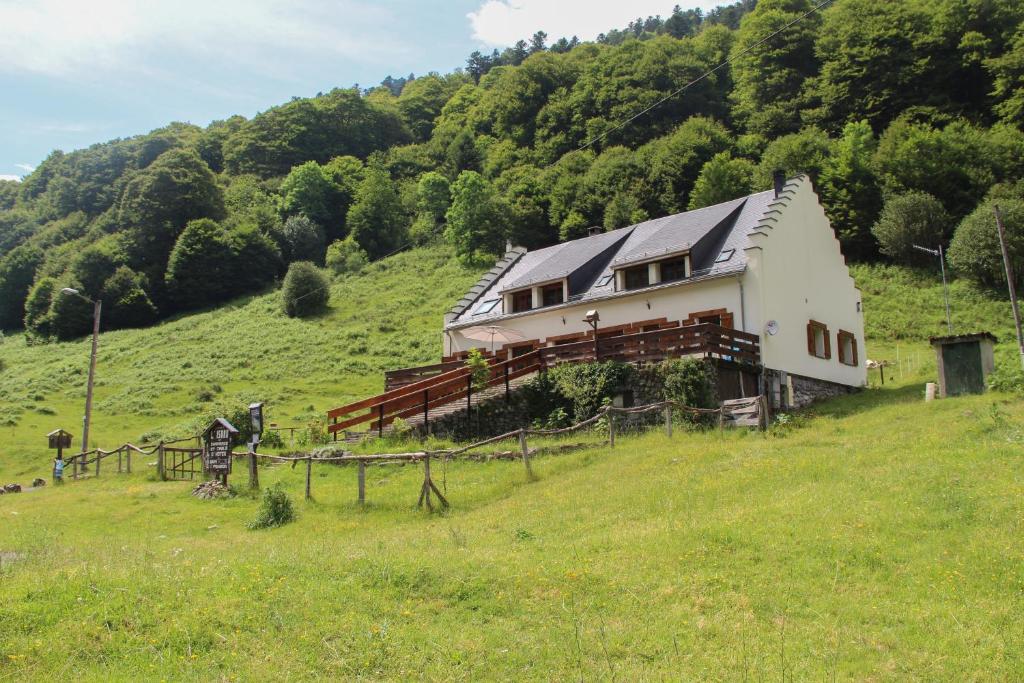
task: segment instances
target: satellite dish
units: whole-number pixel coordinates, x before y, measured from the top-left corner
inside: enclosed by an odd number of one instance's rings
[[[778,324],[776,320],[771,320],[767,322],[765,330],[769,336],[773,336],[777,333],[779,328]]]

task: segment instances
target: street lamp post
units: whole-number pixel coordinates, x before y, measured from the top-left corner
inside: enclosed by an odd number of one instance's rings
[[[948,296],[948,287],[944,263],[944,255],[941,243],[936,250],[914,244],[913,248],[938,257],[940,262],[944,292],[945,307],[947,323],[948,334],[952,336],[953,332],[951,323],[949,297]]]
[[[88,443],[94,382],[98,345],[98,336],[100,323],[102,302],[98,299],[94,301],[83,295],[77,290],[72,288],[62,288],[62,294],[76,296],[92,304],[94,309],[93,314],[93,326],[89,372],[88,377],[85,410],[83,421],[82,450],[83,454],[88,451]],[[83,457],[80,462],[82,471],[86,470]]]

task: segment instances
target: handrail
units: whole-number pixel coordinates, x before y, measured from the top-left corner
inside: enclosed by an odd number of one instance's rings
[[[760,359],[760,339],[758,335],[709,323],[699,323],[597,338],[596,355],[603,360],[635,361],[654,360],[699,354],[740,362],[758,363]],[[371,422],[371,427],[379,430],[396,419],[422,414],[428,416],[430,410],[470,396],[474,391],[471,385],[471,370],[464,363],[456,368],[329,411],[327,431],[333,434],[356,425]],[[488,369],[487,388],[563,362],[592,362],[595,358],[595,342],[593,338],[560,345],[542,347],[511,359],[486,358]],[[414,371],[449,366],[450,362],[410,369]]]
[[[328,411],[327,415],[329,419],[335,420],[339,417],[361,410],[377,408],[404,398],[414,397],[424,391],[452,386],[454,382],[468,378],[471,370],[464,363],[462,367],[422,381],[407,385],[391,391]],[[537,355],[539,351],[534,351],[512,359],[502,360],[494,358],[486,360],[493,374],[497,368],[511,367],[524,362]],[[345,428],[335,424],[330,424],[327,429],[332,432]],[[361,419],[356,422],[349,420],[344,423],[347,427],[367,420]],[[371,420],[371,415],[365,417]]]

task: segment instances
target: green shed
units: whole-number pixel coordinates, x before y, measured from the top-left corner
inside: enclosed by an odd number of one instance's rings
[[[934,337],[929,340],[936,352],[939,382],[939,396],[944,397],[970,393],[983,393],[986,388],[986,378],[994,369],[994,346],[997,341],[996,337],[987,331],[973,334]]]

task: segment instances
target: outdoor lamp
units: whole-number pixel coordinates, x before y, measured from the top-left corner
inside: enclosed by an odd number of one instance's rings
[[[597,309],[587,311],[583,321],[591,325],[594,332],[594,351],[595,361],[599,360],[599,350],[597,329],[600,318]]]

